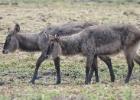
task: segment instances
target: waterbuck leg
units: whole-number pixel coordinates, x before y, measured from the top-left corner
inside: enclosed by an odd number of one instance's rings
[[[43,52],[40,57],[38,59],[36,63],[36,67],[32,78],[30,82],[33,84],[34,84],[38,74],[38,70],[41,64],[46,58]]]
[[[140,57],[137,53],[134,58],[134,60],[139,66],[140,64]]]
[[[87,65],[85,71],[86,75],[85,80],[85,84],[88,84],[88,80],[89,68]]]
[[[99,82],[98,70],[97,65],[97,56],[95,54],[91,68],[89,73],[88,82],[91,83],[92,75],[93,77],[93,73],[95,70],[95,74],[96,82]]]
[[[96,67],[94,67],[95,69],[95,74],[96,82],[99,82],[99,78],[98,71],[97,60],[97,56],[95,60],[95,66],[94,64],[92,65]]]
[[[61,82],[61,78],[60,65],[60,58],[58,57],[54,59],[55,69],[56,69],[57,79],[56,84],[60,84]]]
[[[92,65],[93,60],[89,57],[87,57],[86,66],[86,70],[85,71],[86,75],[85,80],[85,84],[88,84],[89,82],[89,77],[88,79],[89,75],[89,71]]]
[[[131,75],[132,73],[132,72],[134,65],[133,61],[127,61],[128,65],[128,71],[127,76],[125,80],[125,83],[128,83]]]
[[[116,81],[115,80],[115,77],[114,72],[112,67],[111,58],[107,56],[99,56],[99,57],[103,62],[104,60],[104,62],[108,67],[110,75],[111,81],[112,82]]]
[[[128,83],[131,76],[134,65],[133,59],[132,58],[130,54],[129,55],[130,51],[129,53],[125,54],[128,66],[128,71],[127,76],[125,80],[125,83]]]

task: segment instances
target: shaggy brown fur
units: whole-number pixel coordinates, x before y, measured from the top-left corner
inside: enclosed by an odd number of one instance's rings
[[[58,34],[61,36],[74,34],[92,25],[96,25],[96,23],[90,23],[86,22],[82,23],[74,22],[70,22],[59,26],[51,26],[47,28],[46,28],[41,32],[38,34],[21,33],[20,30],[20,26],[17,24],[16,24],[14,29],[9,31],[10,34],[6,37],[6,40],[3,49],[3,53],[6,54],[10,52],[14,52],[17,48],[18,49],[29,52],[40,51],[42,51],[42,53],[40,57],[38,59],[36,63],[36,66],[34,74],[32,79],[31,82],[34,83],[36,78],[37,78],[38,71],[39,67],[43,61],[47,58],[44,54],[44,50],[49,46],[47,46],[48,38],[47,39],[46,35],[49,34],[53,35],[57,33]],[[57,84],[61,82],[60,69],[59,62],[60,62],[59,58],[55,58],[57,59],[54,59],[54,62],[57,74]],[[107,61],[105,62],[109,65],[111,62]],[[102,59],[105,61],[106,59],[103,57]],[[113,73],[112,77],[114,75]],[[108,61],[108,58],[107,59]]]
[[[110,55],[115,54],[121,51],[124,51],[124,55],[125,54],[128,66],[128,71],[127,76],[125,81],[126,83],[129,82],[129,79],[131,75],[134,64],[133,61],[136,53],[136,49],[137,45],[140,40],[140,30],[138,30],[135,26],[131,25],[114,25],[110,26],[104,25],[98,25],[96,26],[92,26],[87,28],[81,32],[70,36],[65,36],[59,37],[49,36],[50,44],[52,50],[48,50],[51,52],[46,52],[48,56],[49,55],[54,54],[55,51],[55,57],[58,57],[60,54],[60,52],[62,48],[62,54],[65,55],[70,55],[81,54],[87,57],[86,70],[86,76],[85,83],[90,83],[93,73],[94,69],[95,71],[96,79],[98,82],[98,73],[96,65],[97,61],[97,56],[102,55]],[[58,52],[54,50],[58,50],[59,48],[59,52],[57,54],[56,52]],[[90,69],[90,74],[89,71],[89,67]]]

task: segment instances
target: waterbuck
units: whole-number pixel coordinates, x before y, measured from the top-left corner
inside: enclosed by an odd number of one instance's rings
[[[86,72],[85,83],[87,84],[91,82],[92,74],[93,76],[93,71],[95,71],[96,80],[98,80],[97,56],[106,55],[110,55],[118,53],[121,51],[123,51],[127,61],[128,67],[128,71],[127,76],[125,80],[125,83],[128,83],[131,75],[134,64],[133,60],[135,59],[136,50],[138,43],[140,40],[140,30],[135,27],[136,26],[130,25],[109,25],[111,26],[105,25],[95,25],[97,26],[92,26],[87,28],[79,33],[68,36],[62,36],[60,37],[57,35],[54,36],[50,35],[47,36],[49,41],[48,49],[46,49],[46,56],[50,56],[50,55],[55,58],[59,57],[61,53],[64,55],[70,55],[81,54],[86,57],[87,61],[86,62]],[[138,57],[137,55],[136,58]]]
[[[17,48],[18,49],[29,52],[40,51],[42,51],[42,53],[40,57],[38,59],[36,63],[36,66],[35,71],[33,77],[31,81],[33,83],[35,83],[35,80],[37,77],[39,67],[43,61],[48,57],[44,55],[44,52],[47,46],[48,38],[46,37],[48,33],[49,34],[53,35],[57,33],[58,35],[62,36],[69,35],[77,33],[86,28],[90,26],[96,25],[96,23],[89,23],[87,22],[83,23],[73,22],[69,22],[71,23],[67,23],[60,26],[52,26],[45,29],[41,32],[38,34],[32,34],[24,33],[20,32],[20,28],[19,24],[16,24],[14,29],[13,30],[9,30],[9,33],[6,39],[3,49],[3,53],[6,54],[10,52],[14,52]],[[111,81],[113,82],[115,78],[114,73],[112,68],[111,59],[108,57],[104,56],[100,56],[101,60],[103,60],[108,66],[111,77]],[[59,57],[58,57],[54,59],[54,62],[57,73],[57,82],[55,83],[59,84],[61,82],[60,69],[60,64],[59,66],[60,61]],[[45,35],[44,33],[45,31]]]

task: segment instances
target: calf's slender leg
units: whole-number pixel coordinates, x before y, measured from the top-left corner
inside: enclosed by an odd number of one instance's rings
[[[93,73],[95,70],[95,74],[96,82],[99,82],[98,70],[97,65],[97,56],[95,55],[93,59],[93,62],[91,67],[90,68],[89,77],[88,78],[88,82],[91,83],[92,75],[93,77]]]
[[[133,58],[134,60],[134,56],[133,51],[134,53],[133,49],[128,49],[125,51],[125,55],[127,62],[128,66],[128,70],[127,75],[125,81],[125,83],[128,83],[131,76],[134,65]]]
[[[132,59],[131,58],[127,58],[128,70],[127,76],[125,80],[125,83],[128,83],[131,76],[134,65],[134,63]]]
[[[94,68],[95,71],[95,76],[96,82],[99,82],[99,78],[98,71],[97,60],[97,56],[95,60],[94,58],[95,62],[96,63],[92,65],[96,67],[94,67],[95,69]]]
[[[104,60],[104,62],[108,67],[110,75],[111,81],[112,82],[116,81],[115,80],[115,77],[114,72],[112,67],[111,58],[107,56],[99,56],[99,57],[103,62]]]
[[[47,57],[46,58],[43,52],[40,57],[38,59],[36,63],[36,67],[32,78],[30,82],[33,84],[35,84],[35,80],[36,80],[38,74],[38,70],[41,64]]]
[[[55,68],[56,70],[57,77],[56,84],[60,84],[61,82],[61,78],[60,65],[60,58],[58,57],[54,59]]]
[[[86,67],[85,74],[86,72],[85,83],[86,84],[90,83],[89,82],[89,72],[92,65],[93,60],[92,59],[91,57],[87,57],[86,65],[85,69]]]

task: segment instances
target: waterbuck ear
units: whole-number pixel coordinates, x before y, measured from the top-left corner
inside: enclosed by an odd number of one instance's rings
[[[54,37],[56,38],[54,39],[59,39],[61,37],[57,34],[56,33]]]
[[[56,33],[54,37],[55,41],[57,41],[58,42],[60,38],[61,37],[57,34]]]
[[[18,33],[20,30],[20,26],[17,22],[15,25],[14,32],[14,34]]]
[[[55,38],[59,38],[59,35],[57,34],[55,34]]]
[[[50,40],[54,40],[54,36],[49,34],[47,34],[47,35],[49,39]]]

